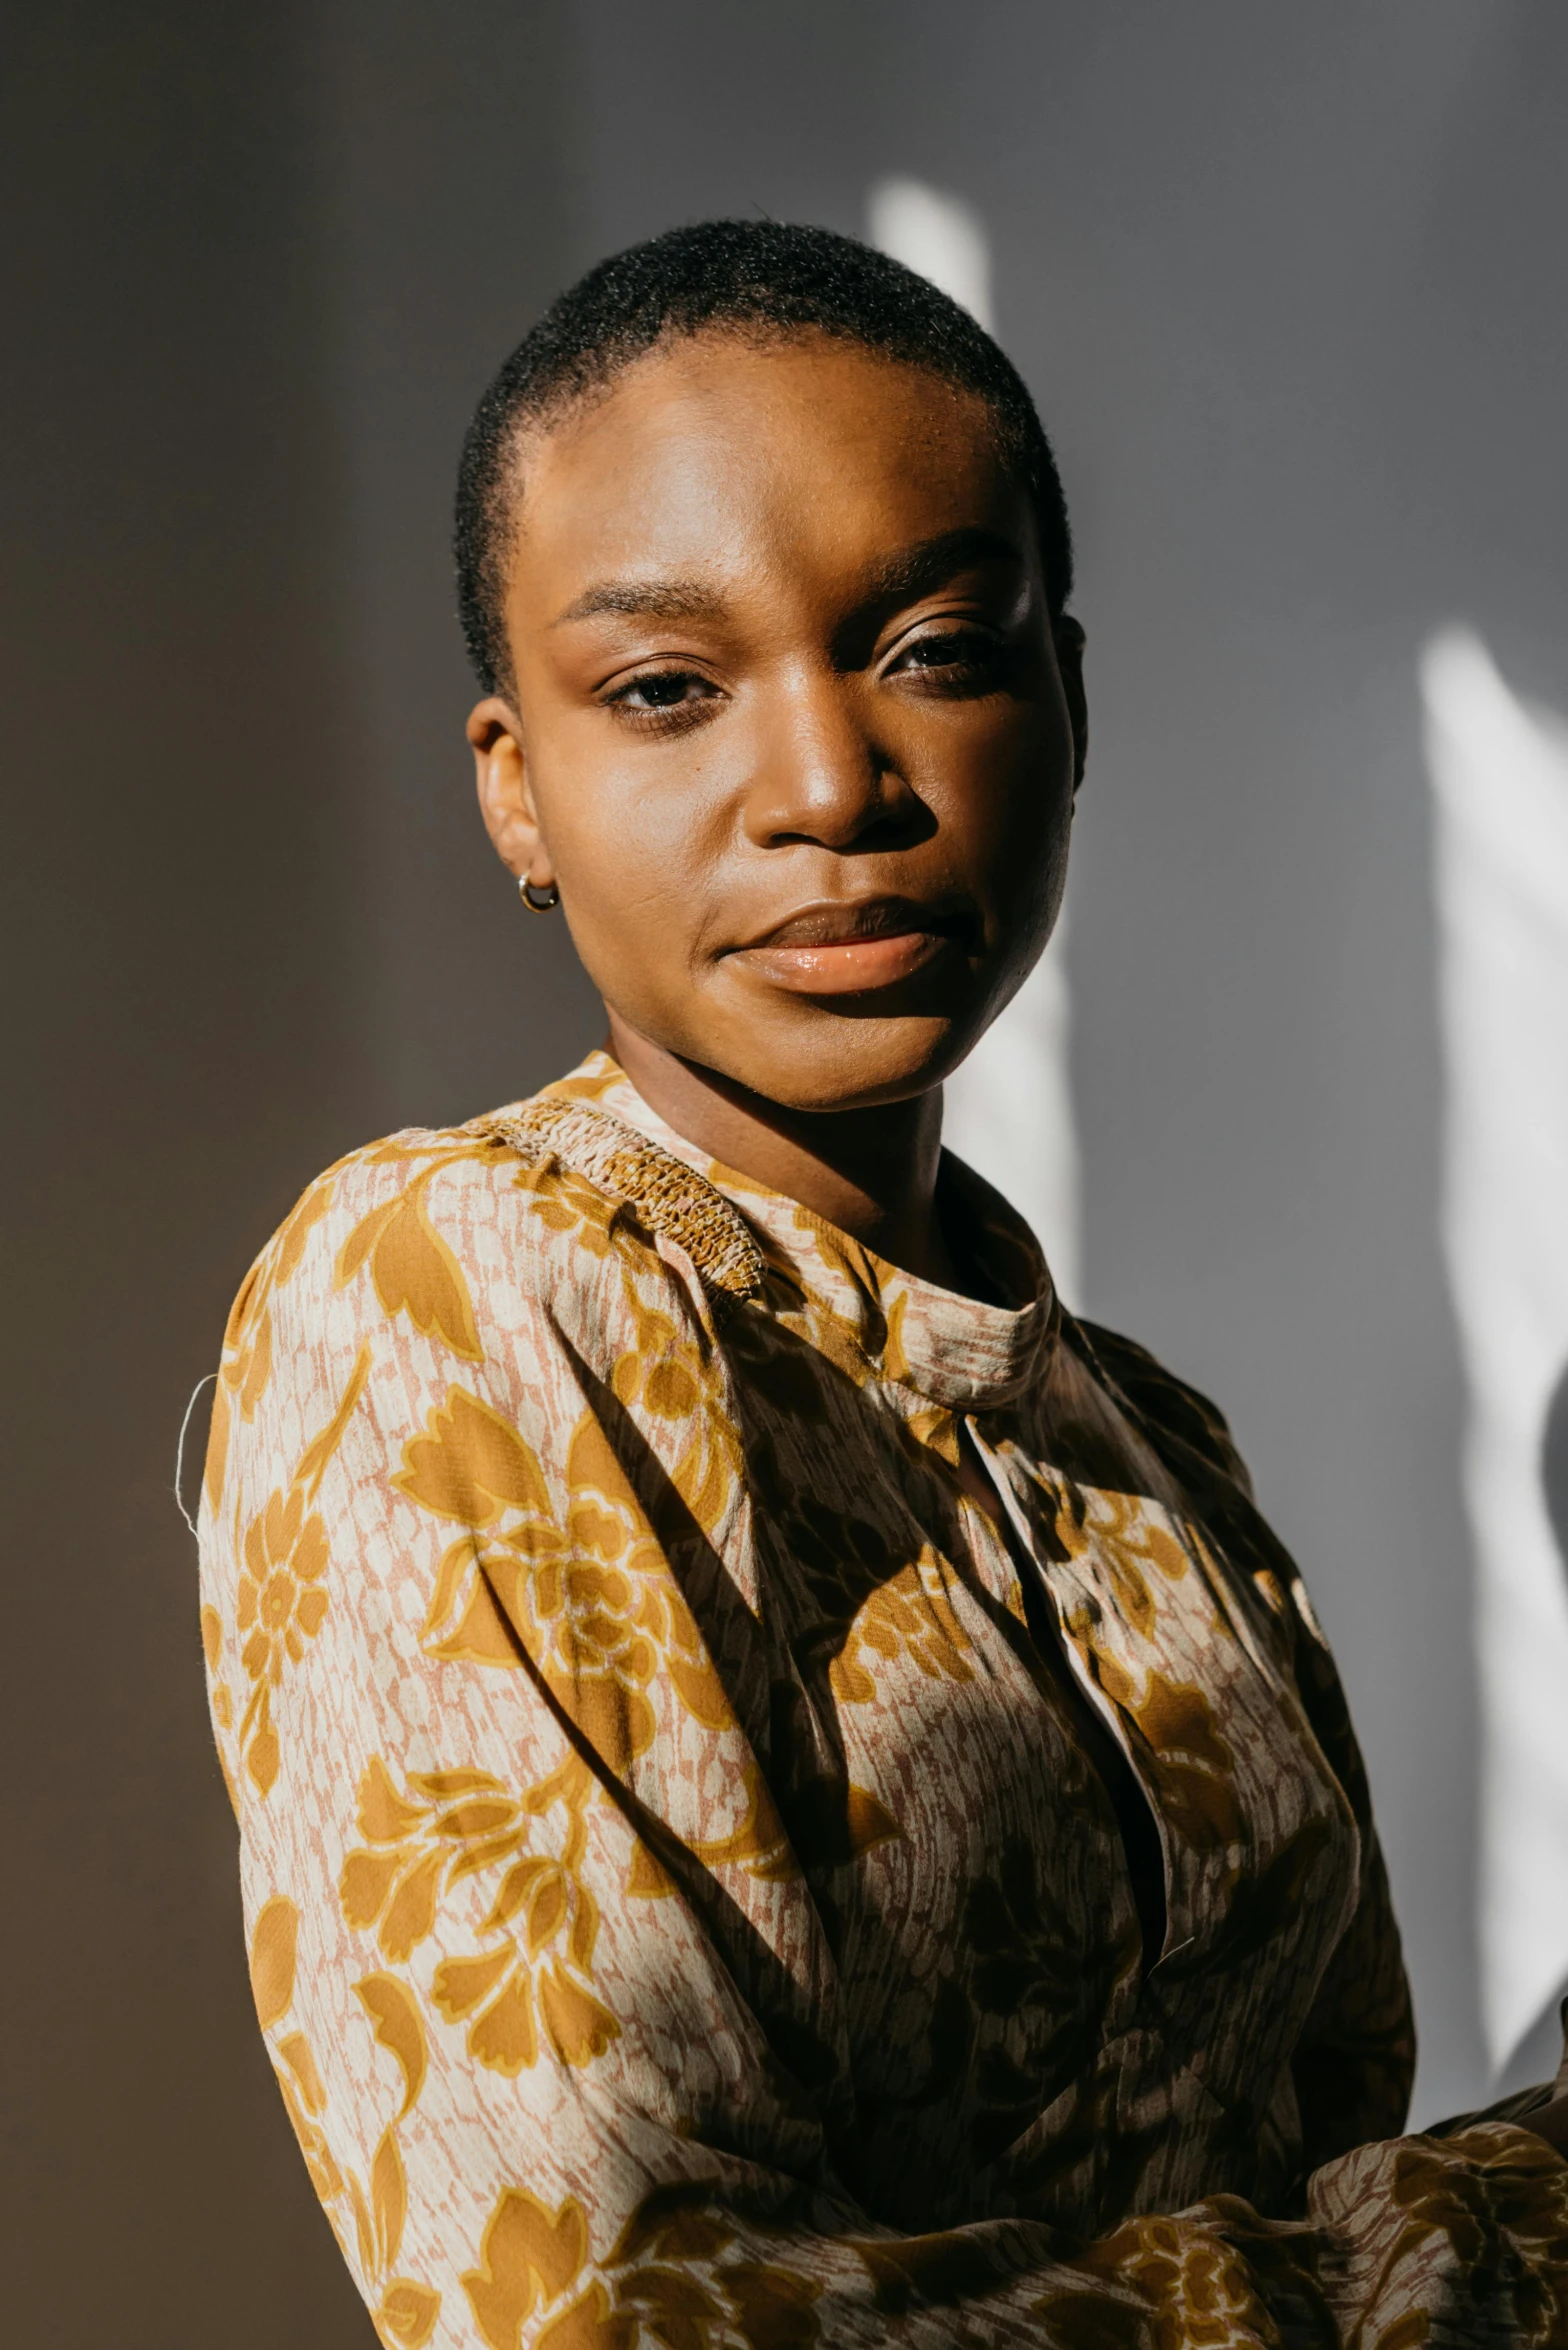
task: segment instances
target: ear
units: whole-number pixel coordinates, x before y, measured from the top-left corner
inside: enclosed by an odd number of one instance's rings
[[[1075,797],[1083,779],[1088,754],[1088,716],[1083,667],[1086,638],[1081,623],[1064,613],[1052,625],[1058,669],[1065,695],[1074,743],[1074,775],[1073,788]]]
[[[477,794],[483,820],[497,854],[517,881],[528,880],[541,890],[549,887],[557,878],[542,836],[532,793],[520,722],[505,700],[492,696],[477,704],[468,718],[466,732],[474,753]]]

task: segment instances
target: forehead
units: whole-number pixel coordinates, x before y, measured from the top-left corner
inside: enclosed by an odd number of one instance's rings
[[[679,570],[683,576],[862,565],[901,546],[967,527],[991,528],[1029,543],[1028,499],[1001,459],[993,416],[981,398],[928,372],[821,334],[758,342],[710,333],[660,347],[626,368],[602,395],[526,436],[520,448],[521,500],[510,604],[517,620],[608,572]]]

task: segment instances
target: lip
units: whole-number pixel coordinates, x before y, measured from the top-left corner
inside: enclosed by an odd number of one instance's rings
[[[778,987],[810,995],[859,994],[898,985],[954,948],[972,926],[956,911],[898,897],[853,902],[826,901],[799,909],[748,944],[728,951],[728,957]]]

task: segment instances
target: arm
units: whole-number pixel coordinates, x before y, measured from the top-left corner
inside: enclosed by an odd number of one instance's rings
[[[1190,1499],[1195,1515],[1224,1553],[1256,1603],[1259,1629],[1267,1637],[1350,1804],[1361,1842],[1358,1904],[1321,1981],[1293,2064],[1307,2172],[1368,2141],[1391,2137],[1403,2127],[1414,2069],[1414,2022],[1406,1974],[1364,1766],[1335,1664],[1296,1566],[1254,1504],[1250,1478],[1219,1409],[1130,1341],[1093,1325],[1085,1334],[1093,1359],[1121,1394],[1150,1443]]]
[[[1542,2138],[1561,2155],[1568,2160],[1568,2092],[1556,2092],[1546,2105],[1537,2109],[1526,2118],[1523,2125]]]
[[[1293,1619],[1295,1678],[1311,1725],[1352,1806],[1361,1837],[1360,1895],[1357,1907],[1319,1986],[1293,2065],[1303,2127],[1304,2163],[1309,2171],[1369,2140],[1391,2137],[1404,2127],[1414,2070],[1415,2044],[1413,2008],[1364,1766],[1336,1669],[1294,1568],[1283,1594]]]

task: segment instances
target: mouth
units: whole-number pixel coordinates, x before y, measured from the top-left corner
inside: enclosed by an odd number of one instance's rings
[[[858,901],[826,901],[800,909],[748,944],[728,951],[727,957],[778,987],[811,995],[860,994],[900,984],[944,955],[962,949],[974,929],[972,918],[950,907],[930,906],[900,897]]]

